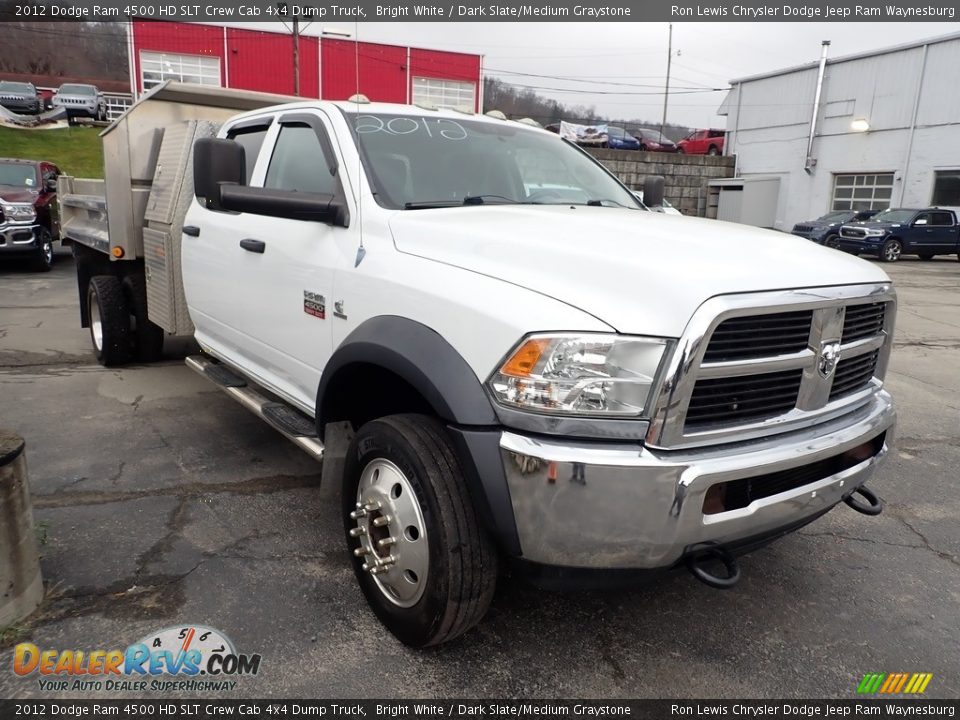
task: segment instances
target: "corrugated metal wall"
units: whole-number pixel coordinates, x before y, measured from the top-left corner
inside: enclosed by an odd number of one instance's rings
[[[227,28],[227,52],[229,60],[229,87],[293,95],[294,85],[292,69],[293,39],[290,35],[233,28]],[[301,37],[299,42],[300,64],[300,94],[305,97],[319,97],[317,60],[318,56],[317,39],[312,37]]]
[[[407,49],[403,47],[324,38],[321,43],[322,98],[333,100],[343,100],[358,92],[364,94],[374,101],[406,103],[407,99],[406,81]],[[359,75],[356,69],[359,62]]]
[[[412,78],[416,76],[470,82],[476,85],[476,110],[479,111],[481,57],[475,55],[338,39],[300,36],[300,92],[301,96],[337,100],[346,99],[359,91],[374,101],[407,103],[412,94]],[[173,22],[133,21],[135,73],[138,93],[142,92],[139,54],[141,50],[213,57],[220,58],[222,86],[286,94],[294,93],[292,62],[292,37],[288,34]]]

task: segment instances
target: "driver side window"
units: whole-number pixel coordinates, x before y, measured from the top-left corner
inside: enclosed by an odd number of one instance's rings
[[[273,189],[324,194],[334,194],[336,190],[335,176],[328,171],[329,166],[319,139],[314,129],[305,123],[286,123],[280,130],[267,173],[264,186]]]

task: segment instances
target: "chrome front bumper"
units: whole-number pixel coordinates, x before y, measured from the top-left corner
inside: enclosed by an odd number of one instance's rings
[[[37,231],[40,226],[34,223],[28,224],[0,223],[0,253],[8,253],[29,252],[36,248]]]
[[[693,547],[701,543],[730,544],[797,525],[826,511],[867,481],[892,446],[896,415],[889,393],[881,390],[865,405],[838,419],[807,429],[760,440],[682,451],[660,451],[633,445],[583,441],[572,443],[503,432],[500,442],[501,457],[507,479],[523,558],[532,562],[557,566],[603,569],[656,569],[674,566]],[[707,490],[714,484],[797,468],[836,456],[876,438],[885,432],[884,445],[877,454],[841,472],[791,490],[757,500],[742,508],[707,515],[702,511]]]

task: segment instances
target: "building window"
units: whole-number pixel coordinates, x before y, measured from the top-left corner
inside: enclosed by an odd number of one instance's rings
[[[832,210],[882,210],[890,207],[894,180],[894,176],[891,172],[886,174],[844,175],[836,175],[833,195]]]
[[[475,96],[476,88],[475,83],[419,77],[413,77],[412,103],[426,105],[442,108],[450,108],[473,111],[475,107]]]
[[[936,171],[935,176],[933,194],[931,204],[935,206],[956,206],[960,205],[960,170],[952,170],[950,171]]]
[[[140,51],[142,88],[145,93],[166,80],[217,86],[221,86],[220,61],[219,57],[213,57]]]

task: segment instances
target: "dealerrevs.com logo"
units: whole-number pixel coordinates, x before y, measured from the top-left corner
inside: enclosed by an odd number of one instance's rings
[[[231,691],[237,686],[235,677],[257,675],[262,655],[238,653],[228,637],[216,629],[200,625],[186,625],[166,628],[151,634],[124,649],[63,650],[43,649],[32,643],[20,643],[14,648],[13,669],[16,675],[24,677],[37,676],[40,691],[115,691],[124,693],[134,691]]]

